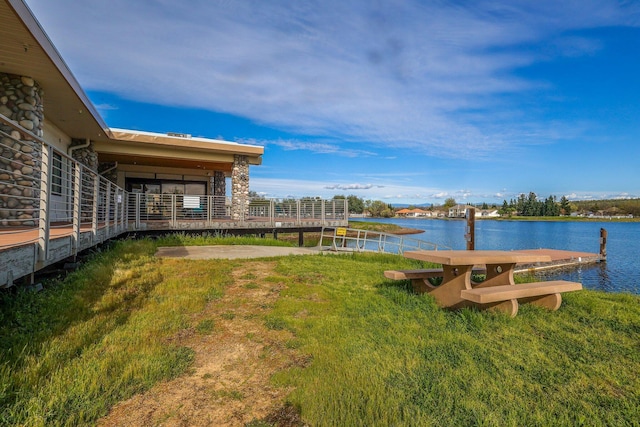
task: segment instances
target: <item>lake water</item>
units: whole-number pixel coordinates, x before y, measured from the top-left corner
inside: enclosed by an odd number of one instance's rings
[[[640,294],[640,222],[611,222],[531,221],[477,220],[475,228],[475,247],[479,250],[511,250],[544,248],[599,253],[600,228],[604,228],[608,231],[607,244],[607,262],[565,270],[543,273],[546,279],[561,279],[581,282],[585,288],[614,292],[627,292]],[[400,218],[384,219],[374,218],[369,221],[392,223],[403,227],[424,230],[424,233],[407,236],[450,247],[454,249],[466,249],[466,220],[456,220],[398,219]]]

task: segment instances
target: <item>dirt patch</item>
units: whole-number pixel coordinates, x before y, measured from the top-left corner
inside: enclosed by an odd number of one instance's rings
[[[171,381],[164,382],[145,392],[115,406],[108,415],[99,421],[98,426],[242,426],[253,421],[256,425],[299,426],[303,425],[297,410],[284,402],[291,389],[273,386],[269,380],[275,372],[294,365],[304,365],[309,361],[294,350],[287,348],[287,343],[294,337],[289,331],[265,326],[264,316],[277,299],[285,284],[263,279],[273,275],[274,262],[247,262],[233,271],[234,283],[226,289],[223,297],[211,303],[192,320],[194,327],[173,337],[171,342],[192,348],[195,353],[194,363],[189,372]]]

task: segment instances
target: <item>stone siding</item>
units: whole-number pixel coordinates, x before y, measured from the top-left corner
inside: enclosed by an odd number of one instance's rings
[[[248,198],[249,194],[249,164],[247,156],[241,155],[234,155],[234,162],[232,172],[232,210],[231,214],[233,220],[240,220],[245,218],[248,213],[249,202]]]
[[[15,130],[11,127],[0,123],[0,226],[22,226],[31,227],[36,225],[39,215],[41,144]],[[37,136],[42,137],[44,116],[42,100],[43,92],[38,83],[29,77],[0,73],[0,114],[16,122],[25,129]]]
[[[94,144],[92,140],[87,147],[79,148],[72,151],[72,155],[73,159],[93,170],[97,171],[99,166],[98,159],[98,155],[94,149]],[[86,145],[86,140],[73,138],[71,142],[70,148]]]
[[[222,217],[227,215],[226,208],[226,180],[225,173],[221,171],[215,171],[212,181],[213,186],[213,190],[212,195],[214,196],[213,205],[213,211],[214,217]]]

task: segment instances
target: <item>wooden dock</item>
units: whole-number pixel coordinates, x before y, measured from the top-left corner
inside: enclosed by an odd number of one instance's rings
[[[583,265],[587,265],[606,261],[606,257],[602,254],[585,252],[581,252],[540,248],[542,249],[518,250],[516,252],[547,255],[551,257],[551,261],[547,263],[529,264],[517,264],[515,273],[532,272],[561,268],[571,268]]]

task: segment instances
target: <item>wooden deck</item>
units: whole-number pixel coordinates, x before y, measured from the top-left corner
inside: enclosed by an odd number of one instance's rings
[[[170,231],[183,232],[207,230],[240,230],[259,233],[270,232],[281,232],[320,229],[324,226],[344,226],[344,220],[324,221],[317,219],[290,221],[284,219],[276,223],[259,219],[247,220],[241,222],[223,219],[212,222],[182,220],[172,224],[168,221],[146,221],[144,227],[134,230],[130,222],[128,226],[121,224],[119,229],[113,222],[107,227],[105,223],[100,223],[94,233],[90,225],[82,226],[77,241],[74,240],[72,227],[68,225],[52,226],[47,244],[47,257],[43,262],[39,257],[39,232],[37,228],[26,229],[8,228],[0,229],[0,287],[11,286],[13,281],[33,273],[46,266],[73,256],[79,252],[125,232],[152,231]],[[604,256],[594,253],[547,249],[517,250],[516,252],[547,255],[551,258],[550,262],[531,264],[517,264],[515,271],[519,273],[558,268],[567,268],[604,261]]]
[[[12,228],[10,229],[0,229],[0,251],[37,242],[39,238],[39,230],[36,228]],[[65,225],[66,226],[52,227],[50,230],[50,240],[56,239],[73,235],[73,230],[71,226]],[[82,226],[80,232],[82,233],[91,232],[92,228],[89,226]],[[101,224],[98,228],[104,228],[106,224]]]
[[[532,264],[518,264],[515,271],[519,273],[530,271],[536,271],[560,268],[569,268],[581,265],[591,264],[601,262],[607,259],[600,254],[596,253],[550,249],[532,249],[530,250],[517,250],[517,252],[525,253],[546,255],[550,257],[551,261],[546,263]]]
[[[45,242],[40,241],[39,230],[35,228],[0,228],[0,288],[12,286],[17,281],[24,277],[30,276],[41,269],[74,256],[80,252],[127,232],[143,233],[150,232],[186,232],[219,231],[246,234],[256,234],[286,232],[299,232],[301,242],[304,231],[320,231],[324,227],[334,227],[345,226],[348,220],[344,219],[296,218],[278,218],[277,220],[257,217],[238,221],[227,219],[216,219],[212,221],[178,219],[174,221],[162,220],[139,222],[136,227],[135,222],[121,223],[110,222],[108,226],[100,222],[95,230],[89,225],[81,226],[80,233],[76,236],[71,225],[52,225],[49,232],[49,239]]]

